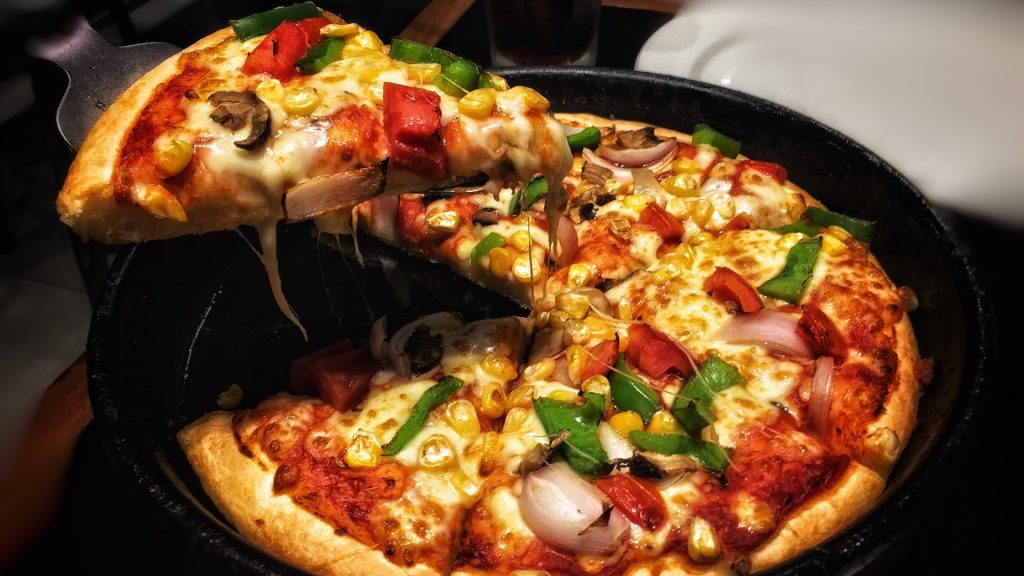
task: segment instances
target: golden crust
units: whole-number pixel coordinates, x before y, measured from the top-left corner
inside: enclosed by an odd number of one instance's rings
[[[253,202],[246,206],[236,201],[226,205],[227,198],[199,198],[188,210],[188,221],[182,222],[154,215],[139,205],[118,204],[113,195],[113,179],[124,141],[144,109],[160,86],[176,75],[181,54],[209,48],[233,37],[232,29],[226,27],[211,34],[166,60],[137,81],[108,108],[92,128],[71,167],[57,201],[57,207],[63,221],[82,236],[108,243],[124,243],[232,228],[243,222],[254,223],[264,221],[270,216],[265,202]],[[225,221],[226,215],[231,215],[231,222]]]
[[[275,472],[263,468],[254,460],[241,452],[233,431],[230,412],[214,412],[204,416],[178,433],[178,441],[200,479],[204,489],[222,513],[245,538],[261,549],[283,561],[314,574],[336,576],[436,575],[435,571],[425,567],[404,569],[390,562],[381,551],[370,548],[348,536],[336,534],[331,526],[295,504],[288,495],[275,495],[272,488]]]

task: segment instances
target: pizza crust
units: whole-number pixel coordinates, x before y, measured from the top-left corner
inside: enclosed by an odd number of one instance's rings
[[[190,204],[185,222],[157,216],[139,205],[118,203],[114,196],[113,178],[124,142],[143,111],[159,88],[179,72],[178,63],[182,54],[215,46],[235,37],[231,28],[224,28],[213,33],[168,59],[139,79],[108,108],[92,128],[73,163],[57,200],[57,207],[62,220],[83,237],[109,243],[125,243],[233,228],[240,222],[255,224],[269,220],[271,211],[267,202],[240,203],[229,198],[203,197]]]
[[[389,561],[381,551],[369,547],[348,536],[336,534],[330,525],[298,506],[286,495],[275,495],[272,488],[275,472],[263,468],[253,459],[243,454],[234,435],[230,413],[219,411],[205,415],[179,432],[178,441],[207,493],[221,512],[242,535],[258,548],[287,563],[314,574],[329,576],[375,576],[402,575],[435,576],[438,572],[422,566],[404,569]]]

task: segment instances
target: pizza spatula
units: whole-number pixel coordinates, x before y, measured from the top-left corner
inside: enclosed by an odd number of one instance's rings
[[[58,108],[56,117],[58,130],[70,148],[77,150],[84,141],[89,130],[100,116],[123,92],[145,73],[181,49],[170,43],[154,42],[123,46],[112,45],[95,30],[80,16],[75,16],[53,35],[43,38],[32,38],[26,47],[32,56],[53,62],[68,74],[69,84]]]

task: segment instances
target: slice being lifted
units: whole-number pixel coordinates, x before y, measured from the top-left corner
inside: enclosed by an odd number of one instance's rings
[[[492,190],[526,181],[539,174],[559,182],[570,167],[570,154],[560,125],[547,114],[547,100],[527,87],[506,88],[503,79],[481,72],[473,63],[440,50],[402,41],[390,49],[372,32],[305,3],[247,17],[204,38],[145,75],[110,106],[91,131],[72,166],[57,203],[62,219],[81,235],[114,244],[252,226],[269,235],[279,220],[295,221],[313,218],[332,231],[345,230],[350,207],[386,191],[413,191],[444,187],[485,176]]]

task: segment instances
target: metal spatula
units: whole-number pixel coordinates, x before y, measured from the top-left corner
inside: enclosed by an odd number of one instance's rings
[[[109,43],[80,16],[76,16],[62,29],[52,36],[30,40],[26,47],[32,56],[54,62],[66,72],[70,82],[57,110],[57,124],[60,134],[72,149],[77,150],[83,142],[89,130],[104,111],[138,78],[181,49],[171,44],[159,42],[145,43],[119,47]]]

